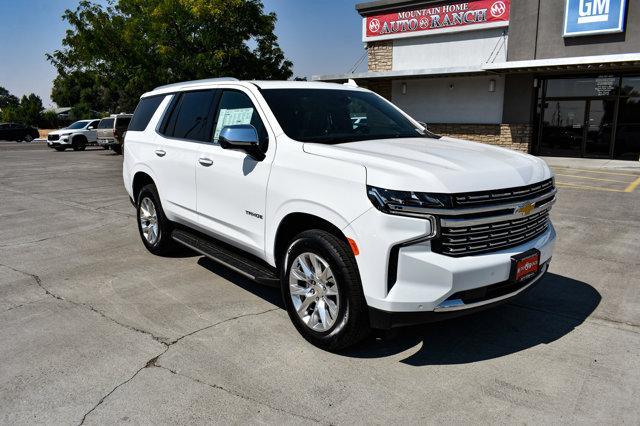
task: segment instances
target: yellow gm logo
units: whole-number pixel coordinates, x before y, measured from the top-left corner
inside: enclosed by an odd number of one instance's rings
[[[532,203],[526,203],[516,208],[515,213],[523,216],[527,216],[531,214],[534,210],[536,206]]]

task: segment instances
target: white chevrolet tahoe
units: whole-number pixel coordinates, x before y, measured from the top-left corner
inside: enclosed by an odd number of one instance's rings
[[[391,103],[376,94],[353,85],[302,82],[242,81],[227,78],[182,83],[160,87],[142,96],[126,135],[123,174],[126,189],[137,209],[138,226],[143,243],[150,252],[160,255],[173,250],[178,242],[257,282],[279,286],[292,323],[309,342],[329,350],[338,350],[361,340],[371,328],[383,329],[440,320],[484,309],[513,298],[538,282],[549,266],[556,236],[548,215],[557,195],[552,174],[541,158],[482,144],[436,136]]]
[[[100,119],[93,119],[91,120],[81,120],[73,123],[69,126],[65,128],[50,132],[47,137],[47,146],[61,152],[71,147],[74,151],[83,151],[88,145],[97,145],[97,127]]]

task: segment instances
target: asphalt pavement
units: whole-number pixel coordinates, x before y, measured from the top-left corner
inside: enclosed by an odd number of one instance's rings
[[[590,169],[563,170],[558,199],[552,215],[559,237],[550,272],[536,288],[507,305],[462,319],[400,330],[396,336],[378,334],[347,353],[331,354],[312,347],[297,334],[282,306],[279,291],[253,283],[189,251],[170,258],[154,257],[144,249],[137,232],[135,218],[121,179],[122,158],[109,151],[62,152],[1,144],[0,149],[0,401],[0,424],[167,423],[324,423],[328,424],[413,423],[640,423],[640,265],[640,189],[624,192],[636,176],[601,176],[614,182],[575,178],[599,176]]]

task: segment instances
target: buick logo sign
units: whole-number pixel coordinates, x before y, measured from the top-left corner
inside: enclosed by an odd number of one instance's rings
[[[490,10],[491,14],[494,18],[498,18],[504,15],[506,11],[506,6],[504,2],[502,1],[497,1],[492,5]]]
[[[380,21],[377,19],[372,19],[369,24],[369,30],[374,33],[378,32],[380,29]]]

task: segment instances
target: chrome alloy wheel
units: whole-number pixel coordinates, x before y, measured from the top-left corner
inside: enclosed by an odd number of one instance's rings
[[[152,200],[146,197],[141,201],[139,215],[139,220],[143,235],[147,242],[152,245],[156,243],[159,237],[158,217],[155,206]]]
[[[337,319],[340,305],[340,297],[337,283],[328,263],[316,254],[307,252],[301,254],[293,261],[289,277],[289,286],[291,299],[298,315],[303,322],[311,329],[318,332],[324,332],[330,329],[335,323]]]

